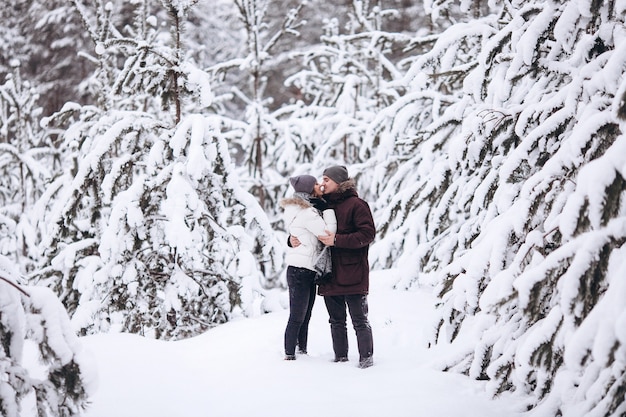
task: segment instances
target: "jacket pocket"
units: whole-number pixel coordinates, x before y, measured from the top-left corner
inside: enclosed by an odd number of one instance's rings
[[[338,285],[343,286],[350,286],[359,284],[363,278],[363,264],[359,255],[345,254],[339,258],[339,263],[340,265],[336,272],[336,280]]]

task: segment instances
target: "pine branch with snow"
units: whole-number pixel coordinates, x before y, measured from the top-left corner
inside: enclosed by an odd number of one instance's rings
[[[0,292],[0,333],[2,341],[0,345],[0,372],[3,376],[0,380],[0,410],[3,416],[9,417],[40,416],[79,416],[87,406],[89,397],[93,393],[95,372],[92,364],[84,353],[77,337],[72,329],[66,312],[59,300],[49,289],[41,287],[20,287],[17,283],[17,268],[6,257],[0,257],[0,284],[3,288]],[[34,370],[30,362],[34,359],[25,357],[26,343],[35,343],[39,352],[38,369]]]

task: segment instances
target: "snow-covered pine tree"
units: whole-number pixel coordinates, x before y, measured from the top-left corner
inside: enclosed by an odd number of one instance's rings
[[[235,67],[246,74],[247,84],[245,88],[234,86],[233,90],[237,98],[245,103],[245,114],[238,119],[246,121],[247,126],[245,132],[236,145],[247,155],[245,163],[248,173],[241,175],[249,181],[248,189],[257,197],[261,204],[270,214],[270,218],[275,217],[271,214],[278,206],[277,201],[281,197],[285,182],[283,174],[275,171],[273,162],[275,145],[283,133],[275,117],[268,108],[272,100],[265,93],[269,75],[267,71],[272,64],[274,48],[281,39],[287,36],[298,36],[297,28],[302,24],[299,17],[303,3],[286,11],[282,25],[272,33],[266,15],[270,0],[234,0],[246,35],[246,56],[222,63],[212,68],[212,72],[223,72]]]
[[[125,283],[116,282],[116,277],[101,277],[102,283],[94,282],[94,274],[103,267],[106,261],[102,259],[99,247],[108,228],[113,210],[112,202],[115,197],[132,187],[145,170],[143,161],[151,146],[168,126],[150,114],[142,112],[120,111],[103,111],[96,107],[69,104],[51,118],[44,121],[47,127],[62,131],[63,143],[62,148],[65,172],[53,182],[37,204],[42,232],[41,249],[43,254],[42,267],[32,275],[40,284],[52,288],[59,296],[68,310],[77,328],[83,332],[99,329],[113,319],[109,316],[120,310],[126,311],[125,307],[108,295],[112,288],[126,287]],[[77,310],[94,310],[75,317]],[[68,123],[55,125],[59,121],[66,118]]]
[[[616,116],[624,110],[626,51],[623,3],[574,1],[493,2],[502,10],[465,24],[456,24],[439,36],[432,50],[415,61],[408,73],[406,102],[397,110],[428,117],[396,118],[404,123],[379,123],[385,151],[378,156],[381,197],[378,207],[389,206],[379,217],[384,237],[378,245],[378,264],[410,266],[417,272],[401,285],[405,286],[433,283],[441,297],[440,322],[434,325],[433,343],[443,347],[453,344],[455,356],[443,356],[440,366],[484,380],[494,396],[510,390],[526,396],[533,415],[622,416],[626,411],[626,356],[624,272],[626,153],[625,123]],[[405,254],[394,260],[397,250]]]
[[[69,104],[46,122],[48,126],[63,122],[66,154],[66,172],[41,205],[47,208],[45,218],[48,265],[37,273],[40,280],[55,288],[69,308],[74,325],[83,333],[113,329],[139,333],[161,338],[180,338],[196,334],[209,327],[228,320],[242,302],[240,263],[253,259],[244,276],[259,279],[263,267],[269,275],[275,274],[283,255],[264,214],[254,199],[240,188],[224,139],[229,133],[241,135],[241,125],[232,125],[222,117],[182,113],[194,103],[199,110],[211,105],[212,95],[206,74],[183,60],[181,23],[189,9],[175,1],[164,1],[173,31],[171,37],[151,32],[160,27],[155,16],[147,12],[146,2],[133,3],[138,9],[135,29],[129,33],[137,38],[129,39],[109,26],[114,11],[109,4],[100,6],[94,19],[89,18],[90,9],[80,8],[86,23],[97,22],[90,30],[98,41],[96,48],[104,74],[102,79],[115,75],[112,89],[103,88],[103,107]],[[116,56],[129,55],[121,68],[109,66],[117,60],[106,57],[110,50]],[[161,106],[171,102],[173,111],[162,111]],[[152,29],[142,29],[145,20]]]
[[[233,1],[218,1],[214,2],[200,1],[189,10],[189,16],[185,23],[185,62],[191,63],[199,68],[205,69],[210,76],[210,83],[214,97],[211,104],[210,112],[241,120],[244,104],[237,100],[233,100],[233,85],[241,86],[246,83],[241,81],[242,75],[228,64],[238,57],[242,56],[245,49],[245,36],[236,6]],[[236,149],[233,142],[231,151],[236,162],[243,160],[244,156],[240,149]],[[230,70],[225,72],[218,69],[224,62]],[[186,113],[198,111],[197,108],[186,109]],[[195,101],[187,101],[186,104],[193,105]]]
[[[22,77],[36,87],[40,96],[39,103],[44,115],[49,115],[60,108],[66,100],[81,101],[89,94],[80,88],[82,80],[93,70],[92,64],[76,59],[77,52],[83,49],[89,38],[85,36],[78,17],[73,11],[71,2],[63,0],[6,0],[0,12],[1,25],[6,27],[6,36],[0,36],[0,80],[4,80],[4,75],[11,73],[8,64],[9,60],[18,59],[22,64]]]
[[[36,87],[28,81],[22,79],[21,72],[22,63],[15,58],[11,63],[13,67],[4,84],[0,85],[0,255],[8,256],[22,265],[25,270],[31,270],[39,255],[36,250],[36,226],[32,224],[27,214],[37,199],[44,193],[47,183],[54,175],[54,171],[59,168],[57,151],[50,136],[45,136],[38,123],[42,110],[38,103],[39,95],[36,91]]]
[[[383,10],[377,5],[370,5],[369,1],[353,0],[345,34],[340,31],[337,18],[328,19],[325,23],[322,43],[293,56],[302,60],[304,68],[289,78],[287,84],[300,92],[302,100],[281,109],[281,120],[286,119],[285,137],[277,144],[277,164],[288,173],[290,168],[302,173],[307,169],[320,170],[329,164],[355,165],[367,160],[378,143],[363,143],[365,132],[378,111],[385,108],[398,97],[397,89],[390,87],[402,76],[396,65],[403,55],[398,52],[408,45],[412,37],[398,33],[387,33],[382,30],[383,22],[397,14],[397,10]],[[363,169],[355,169],[351,171],[356,174]],[[363,185],[364,191],[370,187]]]
[[[196,68],[191,66],[185,68],[185,50],[182,39],[186,16],[196,1],[182,3],[165,1],[158,4],[150,0],[137,1],[131,5],[119,2],[117,10],[112,2],[99,0],[93,8],[84,6],[79,0],[72,1],[95,45],[95,54],[81,53],[83,57],[98,64],[99,70],[90,78],[85,81],[83,89],[97,92],[99,108],[112,109],[162,111],[170,124],[180,121],[185,99],[197,91],[199,107],[211,101],[211,92]],[[158,25],[159,21],[167,22],[168,34]],[[119,19],[124,27],[118,28],[114,25]],[[124,19],[130,19],[133,24],[125,24]],[[119,60],[125,63],[119,67]]]
[[[24,0],[11,0],[6,2],[4,7],[0,10],[0,81],[4,82],[6,76],[13,72],[11,63],[14,59],[20,62],[25,61],[26,54],[24,50],[25,38],[20,32],[20,23],[24,16],[21,10],[21,3],[25,3]]]
[[[0,415],[7,417],[37,417],[79,416],[87,406],[89,397],[93,392],[92,382],[95,376],[95,370],[87,356],[83,354],[79,340],[71,328],[68,316],[59,300],[49,289],[40,287],[24,287],[19,285],[19,275],[17,265],[10,261],[6,257],[0,256]],[[38,345],[38,358],[28,356],[27,343]],[[33,364],[37,369],[33,373]]]
[[[449,164],[449,158],[465,159],[465,155],[456,155],[455,142],[466,141],[458,134],[471,98],[463,89],[465,80],[476,66],[481,44],[495,31],[487,21],[473,21],[469,23],[460,23],[440,34],[428,35],[411,40],[411,49],[429,48],[428,52],[406,60],[407,71],[395,85],[398,90],[398,99],[379,112],[369,125],[365,135],[363,147],[372,150],[373,156],[369,162],[373,195],[378,197],[375,206],[379,231],[384,238],[375,252],[374,264],[384,267],[414,265],[417,258],[419,268],[410,267],[416,274],[405,277],[406,282],[399,285],[406,286],[415,281],[418,273],[422,276],[447,264],[456,250],[463,248],[463,243],[447,247],[448,241],[441,238],[459,228],[463,228],[463,235],[471,237],[474,229],[465,221],[474,214],[466,210],[475,190],[462,190],[463,184],[471,175],[488,176],[491,168],[488,162],[479,170],[474,166],[469,166],[466,173]],[[483,113],[478,110],[477,122],[483,121]],[[461,200],[458,206],[453,202],[454,198]],[[441,251],[434,242],[442,242]]]

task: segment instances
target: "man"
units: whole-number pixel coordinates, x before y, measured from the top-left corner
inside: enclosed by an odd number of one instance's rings
[[[318,293],[323,296],[329,314],[335,362],[344,362],[348,360],[348,342],[346,322],[346,306],[356,334],[360,358],[359,368],[367,368],[373,365],[373,340],[371,327],[368,318],[369,267],[368,258],[368,249],[375,237],[376,231],[371,211],[367,202],[358,197],[354,180],[350,179],[345,166],[331,166],[323,172],[322,184],[324,196],[330,208],[334,209],[337,221],[337,232],[318,236],[319,241],[331,247],[333,275],[331,281],[319,286]]]

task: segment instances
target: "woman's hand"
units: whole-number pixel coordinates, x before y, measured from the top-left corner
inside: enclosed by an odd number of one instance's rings
[[[297,237],[292,235],[291,234],[289,238],[291,246],[295,248],[301,245],[301,243]]]
[[[326,231],[326,235],[319,235],[318,238],[324,245],[329,246],[334,246],[335,244],[335,233],[332,233],[328,231]]]

